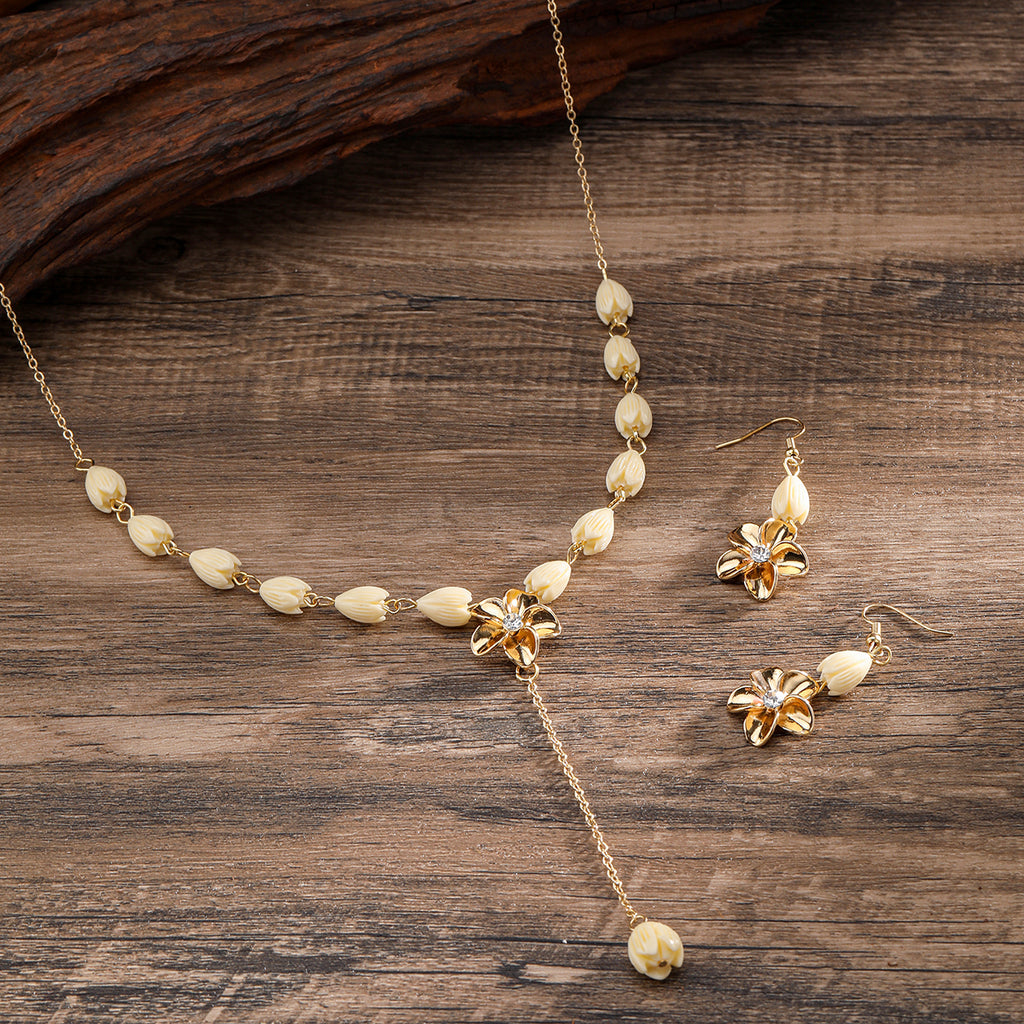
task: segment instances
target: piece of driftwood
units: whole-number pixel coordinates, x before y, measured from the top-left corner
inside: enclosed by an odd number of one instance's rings
[[[189,203],[208,203],[251,194],[296,181],[379,138],[415,127],[462,123],[496,124],[558,115],[561,105],[545,5],[539,0],[392,0],[352,0],[338,6],[268,0],[228,4],[214,0],[107,2],[13,15],[0,21],[0,186],[6,223],[0,248],[0,274],[14,297],[61,268],[108,248],[151,221]],[[627,70],[748,31],[775,1],[565,0],[561,5],[578,107],[615,85]]]

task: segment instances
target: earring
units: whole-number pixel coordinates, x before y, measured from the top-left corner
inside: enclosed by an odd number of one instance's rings
[[[872,665],[886,665],[892,658],[892,649],[882,642],[880,622],[867,618],[871,609],[885,609],[895,613],[926,631],[942,638],[954,637],[952,632],[931,627],[898,608],[889,604],[872,603],[863,608],[861,616],[872,629],[866,640],[866,652],[848,650],[830,654],[817,668],[818,679],[805,672],[774,667],[750,673],[752,683],[734,689],[727,702],[728,711],[735,713],[745,713],[744,730],[747,740],[757,747],[763,746],[778,728],[801,737],[813,729],[814,717],[811,701],[823,692],[833,697],[847,694],[863,681]]]
[[[798,577],[807,574],[809,566],[806,552],[796,541],[798,527],[806,521],[809,513],[809,498],[807,490],[799,476],[803,462],[795,442],[806,430],[802,421],[794,417],[783,416],[775,419],[735,439],[716,445],[716,451],[739,443],[778,423],[786,422],[798,424],[799,430],[787,438],[787,449],[783,464],[787,475],[774,492],[771,504],[772,517],[761,524],[746,523],[728,535],[733,547],[719,558],[716,569],[718,578],[724,581],[741,577],[749,594],[758,601],[767,601],[773,594],[780,576]]]

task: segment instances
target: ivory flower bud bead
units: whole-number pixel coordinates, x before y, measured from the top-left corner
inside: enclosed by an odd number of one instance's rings
[[[126,494],[126,484],[123,478],[115,471],[104,466],[93,465],[88,469],[85,479],[85,488],[90,501],[98,510],[110,514],[113,510],[111,506],[114,501],[124,501]]]
[[[565,590],[569,582],[571,574],[571,565],[565,560],[555,560],[543,563],[531,570],[524,580],[524,588],[526,592],[536,595],[542,603],[549,604],[559,597]]]
[[[809,514],[809,496],[805,485],[798,476],[788,476],[777,486],[772,499],[772,513],[776,519],[800,525],[805,522]]]
[[[580,545],[584,554],[591,555],[601,552],[607,548],[613,536],[614,530],[614,512],[605,506],[586,513],[577,520],[572,529],[571,534],[573,544]]]
[[[444,587],[433,590],[416,601],[418,610],[428,618],[444,626],[455,627],[467,624],[472,617],[469,606],[472,601],[471,591],[458,587]]]
[[[606,486],[608,491],[614,494],[620,490],[630,497],[639,492],[644,483],[646,472],[644,461],[638,452],[627,450],[614,459],[606,475]]]
[[[658,922],[646,921],[636,926],[631,933],[628,945],[629,960],[637,971],[656,980],[665,980],[673,967],[680,967],[683,962],[683,946],[679,936],[672,928]]]
[[[641,396],[635,393],[630,393],[623,396],[618,403],[615,414],[616,427],[625,438],[631,438],[634,432],[641,438],[648,436],[652,428],[653,419],[651,409],[647,401]]]
[[[361,623],[378,623],[385,620],[387,613],[383,603],[389,596],[389,592],[377,586],[361,586],[349,590],[337,596],[334,603],[337,610],[346,617]]]
[[[604,364],[609,375],[614,379],[620,379],[627,373],[638,374],[640,367],[640,357],[635,347],[628,337],[612,336],[606,344],[604,352]]]
[[[164,544],[173,540],[174,535],[171,528],[163,519],[150,515],[135,515],[130,518],[127,524],[129,537],[138,549],[148,556],[155,557],[166,553],[163,548]]]
[[[305,606],[305,598],[312,588],[300,579],[288,576],[270,578],[261,584],[259,590],[260,597],[273,609],[282,613],[294,615],[301,613]]]
[[[617,321],[623,322],[633,315],[633,302],[629,293],[622,285],[611,279],[606,278],[601,283],[597,291],[595,303],[598,315],[605,324],[610,324]]]
[[[861,651],[840,651],[827,656],[818,667],[818,675],[826,685],[829,696],[840,696],[848,693],[864,680],[873,663],[869,654]]]
[[[225,549],[207,548],[191,552],[188,559],[191,568],[203,582],[217,589],[232,589],[235,585],[232,577],[241,567],[240,560],[233,554]]]

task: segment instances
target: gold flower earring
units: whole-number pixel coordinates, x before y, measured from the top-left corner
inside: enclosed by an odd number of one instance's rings
[[[866,652],[849,650],[836,652],[826,657],[817,668],[818,679],[805,672],[774,667],[752,672],[750,684],[736,688],[727,700],[729,712],[745,714],[744,729],[747,741],[760,748],[771,738],[777,728],[798,736],[809,734],[815,724],[811,701],[823,692],[833,697],[846,695],[863,681],[872,665],[886,665],[892,658],[892,649],[882,642],[880,622],[867,618],[871,609],[886,609],[940,638],[952,638],[954,633],[929,626],[897,607],[888,604],[872,603],[863,608],[861,616],[872,629],[866,640]]]
[[[774,492],[771,504],[772,517],[761,524],[745,523],[728,535],[733,547],[719,558],[716,570],[719,580],[731,580],[741,576],[748,593],[758,601],[767,601],[773,594],[780,576],[798,577],[808,573],[809,564],[806,552],[796,541],[798,527],[806,521],[809,513],[809,498],[807,490],[799,475],[803,462],[796,445],[796,439],[806,432],[802,421],[794,417],[785,416],[776,418],[735,439],[716,445],[714,450],[720,450],[742,442],[775,424],[786,422],[796,424],[800,429],[787,438],[787,449],[783,464],[787,475]]]

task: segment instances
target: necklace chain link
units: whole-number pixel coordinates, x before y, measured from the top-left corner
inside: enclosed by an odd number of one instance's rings
[[[573,792],[575,799],[595,841],[606,875],[619,902],[629,919],[630,927],[647,919],[632,906],[616,868],[608,845],[587,797],[583,786],[558,736],[536,682],[538,672],[517,670],[517,678],[527,684],[527,689],[551,747]]]
[[[10,299],[0,282],[0,302],[10,322],[14,334],[22,349],[29,367],[44,399],[47,403],[51,414],[56,422],[76,461],[76,468],[85,471],[92,465],[92,460],[85,457],[60,407],[49,388],[44,374],[25,336],[15,313]]]
[[[596,215],[587,174],[575,107],[575,103],[571,89],[562,31],[556,0],[547,0],[547,5],[560,77],[566,112],[577,171],[585,203],[588,226],[592,237],[598,266],[604,279],[607,279],[607,263],[597,223]]]

